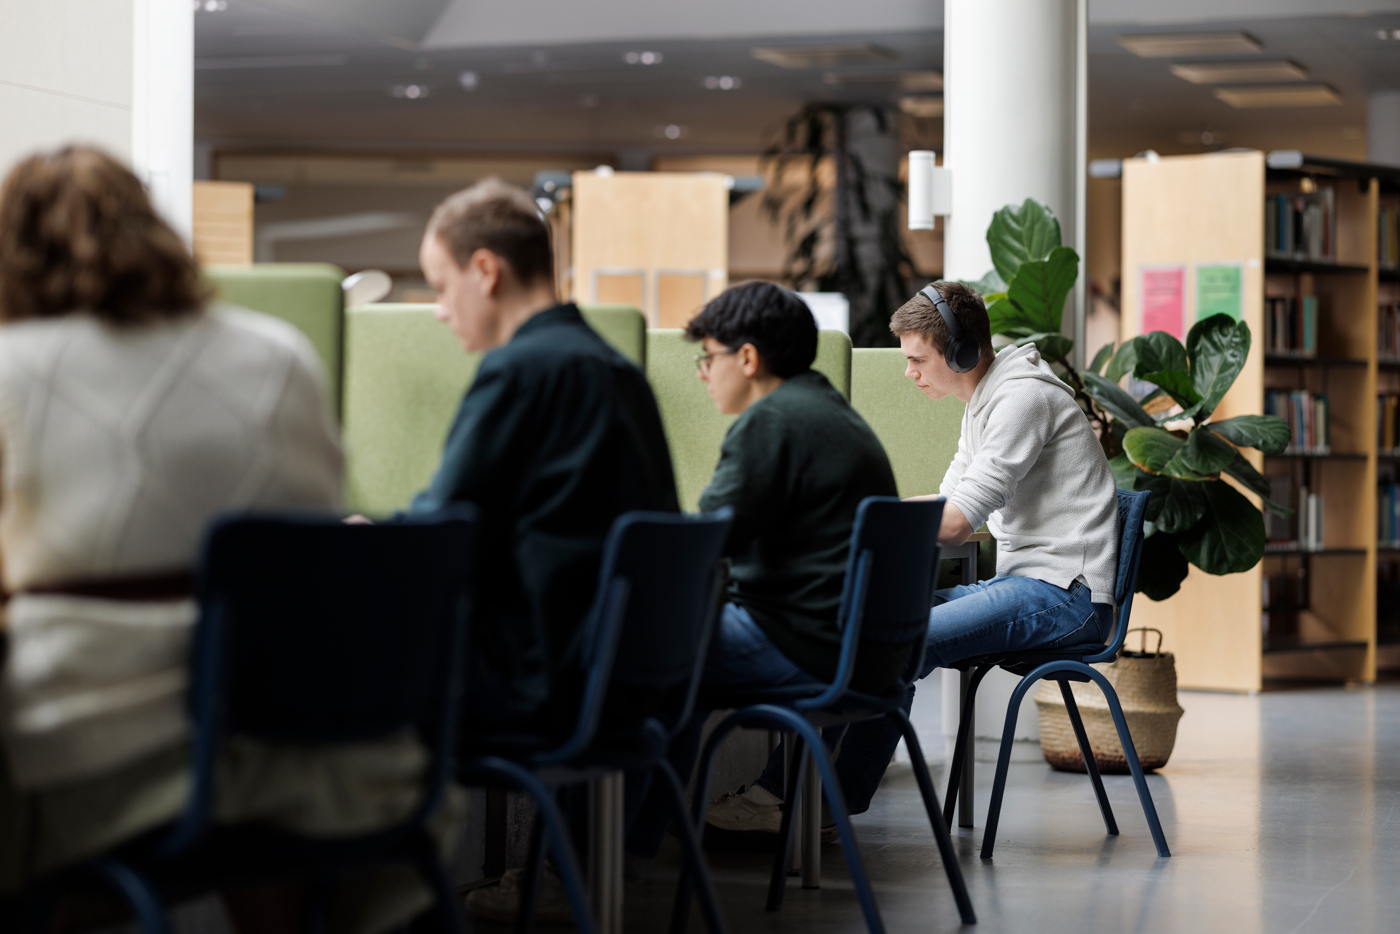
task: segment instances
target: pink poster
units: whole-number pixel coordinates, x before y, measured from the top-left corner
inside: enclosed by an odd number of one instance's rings
[[[1179,340],[1184,340],[1184,266],[1179,266],[1165,267],[1143,267],[1140,272],[1141,334],[1159,330],[1169,333]]]

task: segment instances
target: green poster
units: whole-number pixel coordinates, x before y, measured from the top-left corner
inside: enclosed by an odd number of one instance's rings
[[[1242,318],[1242,265],[1238,263],[1228,264],[1204,264],[1196,266],[1196,309],[1195,320],[1200,321],[1215,314],[1227,314],[1237,320]]]

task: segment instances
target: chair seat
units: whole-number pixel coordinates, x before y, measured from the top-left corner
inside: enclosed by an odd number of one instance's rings
[[[1074,661],[1088,664],[1090,659],[1102,655],[1107,647],[1101,642],[1094,642],[1049,649],[1030,650],[1022,652],[1006,652],[971,657],[955,663],[950,667],[962,671],[993,664],[1015,674],[1023,676],[1043,664],[1054,661]],[[1057,673],[1047,676],[1047,680],[1062,680],[1085,681],[1088,677],[1065,673]]]

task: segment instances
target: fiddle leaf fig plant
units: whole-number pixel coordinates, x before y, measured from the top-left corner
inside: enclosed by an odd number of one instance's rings
[[[1176,594],[1191,565],[1218,576],[1250,569],[1263,558],[1265,535],[1262,513],[1226,477],[1259,496],[1268,510],[1287,516],[1292,511],[1270,499],[1270,484],[1243,455],[1242,448],[1256,448],[1267,454],[1281,454],[1292,437],[1286,421],[1273,416],[1244,415],[1212,422],[1212,415],[1243,368],[1252,342],[1248,325],[1225,314],[1205,318],[1192,327],[1185,343],[1160,330],[1099,349],[1086,369],[1077,369],[1072,362],[1073,340],[1061,332],[1063,305],[1078,276],[1079,256],[1061,243],[1060,226],[1049,207],[1031,198],[1019,205],[1008,205],[995,214],[986,234],[994,268],[978,281],[964,283],[983,294],[993,333],[1016,345],[1034,343],[1042,357],[1069,386],[1099,436],[1119,489],[1151,492],[1137,590],[1155,601]],[[1155,387],[1140,400],[1119,384],[1128,377]]]

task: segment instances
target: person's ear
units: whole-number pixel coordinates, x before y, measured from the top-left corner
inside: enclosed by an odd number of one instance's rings
[[[753,344],[747,343],[740,347],[736,354],[737,361],[744,376],[751,379],[758,375],[763,365],[761,357]]]
[[[474,273],[479,285],[482,294],[495,297],[501,285],[502,275],[502,266],[500,258],[493,252],[484,248],[479,248],[473,252],[468,262],[469,270]]]

